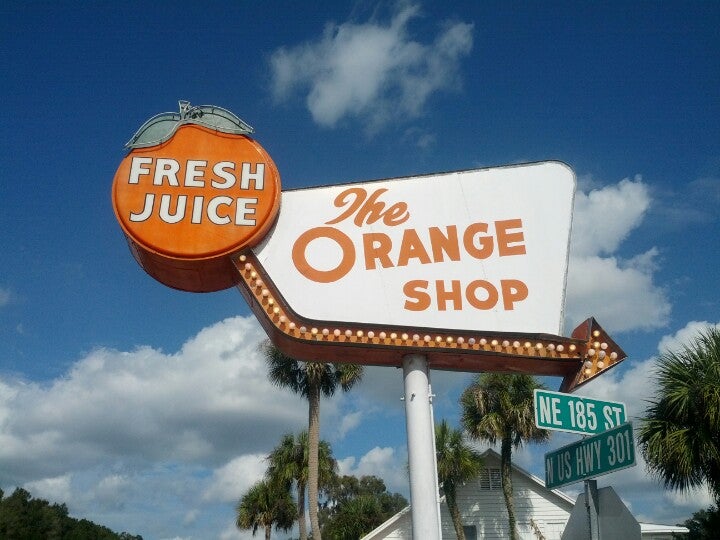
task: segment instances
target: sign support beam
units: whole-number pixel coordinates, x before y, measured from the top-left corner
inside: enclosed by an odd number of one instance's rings
[[[599,531],[599,508],[597,486],[597,481],[594,479],[584,481],[585,495],[585,499],[588,515],[588,521],[589,533],[588,538],[591,540],[599,540],[600,536]]]
[[[404,395],[408,448],[412,525],[413,539],[441,540],[440,512],[437,473],[431,387],[429,382],[428,358],[420,354],[409,354],[403,357]]]

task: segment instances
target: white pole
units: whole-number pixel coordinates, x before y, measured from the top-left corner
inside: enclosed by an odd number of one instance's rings
[[[440,540],[441,535],[435,449],[431,391],[429,382],[427,357],[419,354],[410,354],[403,357],[404,388],[409,464],[412,525],[413,539],[418,540]]]

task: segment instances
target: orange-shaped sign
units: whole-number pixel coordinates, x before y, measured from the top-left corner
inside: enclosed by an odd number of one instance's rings
[[[195,123],[182,123],[168,140],[154,146],[133,149],[120,164],[113,182],[113,205],[118,220],[127,238],[134,256],[145,270],[160,282],[178,289],[196,292],[209,292],[231,287],[240,280],[231,260],[232,255],[259,242],[273,224],[278,212],[281,190],[279,173],[270,156],[256,141],[243,134],[226,133]]]

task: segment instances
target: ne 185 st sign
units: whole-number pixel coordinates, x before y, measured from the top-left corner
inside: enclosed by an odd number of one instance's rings
[[[597,435],[566,446],[545,455],[546,481],[546,487],[550,489],[606,474],[635,465],[635,448],[632,424],[627,423]]]
[[[534,392],[535,422],[538,428],[585,434],[597,434],[625,423],[627,419],[625,405],[620,402],[605,401],[559,392],[536,389]]]

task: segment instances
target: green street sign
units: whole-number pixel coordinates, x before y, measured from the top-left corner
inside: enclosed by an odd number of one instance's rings
[[[535,389],[534,396],[535,424],[539,428],[592,435],[604,432],[627,422],[626,408],[624,404],[619,402],[604,401],[565,393]]]
[[[545,455],[546,481],[546,487],[550,489],[606,474],[635,465],[635,447],[632,424],[628,423],[561,448]]]

